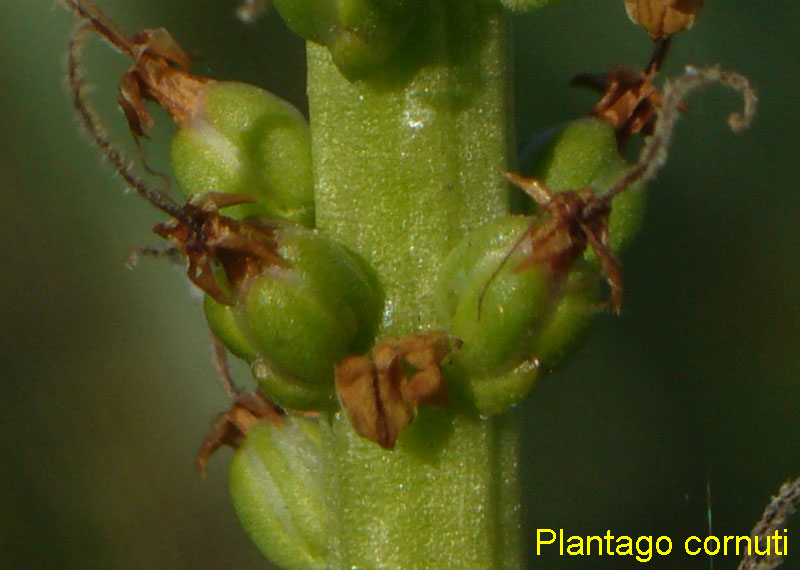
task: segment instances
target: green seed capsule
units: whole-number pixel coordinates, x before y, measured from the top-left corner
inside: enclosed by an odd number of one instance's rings
[[[520,401],[533,384],[539,369],[551,369],[573,352],[585,337],[603,299],[599,285],[604,277],[610,286],[612,306],[617,310],[622,297],[622,275],[613,253],[635,232],[641,212],[641,192],[628,190],[615,198],[611,207],[602,198],[604,189],[614,184],[627,167],[618,152],[613,128],[599,120],[589,119],[572,122],[541,139],[532,162],[533,179],[513,175],[508,178],[534,198],[542,211],[535,217],[510,216],[497,219],[469,233],[447,256],[437,282],[437,312],[447,331],[464,343],[452,357],[449,375],[468,401],[482,414],[497,413]],[[612,237],[604,246],[607,229]]]
[[[214,334],[233,355],[247,362],[254,362],[258,357],[258,351],[237,322],[237,308],[233,306],[220,304],[207,294],[204,298],[204,311],[209,326]],[[221,276],[217,276],[218,282]]]
[[[522,260],[522,251],[506,256],[530,224],[530,219],[519,216],[507,216],[490,222],[468,234],[448,255],[439,273],[436,291],[437,312],[446,330],[464,344],[453,354],[447,378],[456,378],[457,386],[450,385],[454,393],[464,393],[468,401],[482,414],[497,413],[518,402],[532,386],[537,374],[536,367],[525,366],[535,355],[532,344],[539,329],[553,308],[551,300],[552,293],[547,274],[539,268],[518,272],[513,270]]]
[[[560,364],[580,347],[590,331],[598,309],[603,300],[596,282],[592,283],[594,268],[575,269],[562,289],[562,295],[549,317],[538,332],[532,345],[535,349],[535,357],[538,364],[544,371],[551,370]]]
[[[520,158],[520,169],[523,174],[535,176],[553,191],[557,191],[583,188],[589,185],[610,166],[621,161],[613,127],[604,121],[593,118],[582,118],[559,126],[545,133],[534,141],[532,147],[523,152]]]
[[[437,312],[447,331],[464,343],[450,358],[448,377],[458,383],[453,392],[464,394],[468,402],[481,414],[488,415],[501,412],[520,402],[534,384],[540,369],[550,369],[576,348],[585,336],[600,301],[597,282],[591,275],[595,270],[582,260],[576,260],[568,274],[553,273],[544,262],[520,269],[530,254],[530,245],[518,240],[537,222],[533,217],[507,216],[495,220],[471,232],[450,253],[443,264],[437,283]]]
[[[292,30],[307,39],[327,46],[335,63],[344,76],[352,80],[363,78],[371,74],[390,58],[406,36],[417,14],[419,0],[334,0],[322,2],[315,0],[274,0],[273,4]]]
[[[278,254],[285,262],[285,266],[270,266],[261,274],[239,285],[233,295],[234,306],[223,305],[208,296],[205,302],[207,318],[213,331],[232,352],[250,362],[260,387],[267,397],[284,407],[296,409],[316,409],[334,406],[334,365],[348,355],[364,352],[371,344],[382,309],[382,294],[376,279],[364,262],[334,242],[312,230],[291,224],[281,224],[275,232]]]
[[[440,271],[440,283],[445,286],[439,290],[439,314],[448,321],[444,327],[463,342],[456,358],[475,375],[481,376],[518,365],[526,356],[523,347],[529,339],[531,326],[540,320],[549,309],[549,293],[544,272],[538,270],[518,272],[512,270],[522,261],[521,254],[512,255],[508,260],[504,260],[516,240],[529,226],[530,220],[523,217],[503,217],[487,224],[470,233],[447,257]]]
[[[186,194],[201,194],[209,192],[224,192],[252,196],[257,202],[229,207],[224,210],[225,215],[236,217],[255,215],[283,218],[308,226],[313,226],[313,187],[311,165],[310,135],[307,123],[300,113],[287,102],[260,88],[236,82],[214,82],[205,88],[192,116],[174,136],[171,149],[173,170],[179,186]]]
[[[319,427],[316,420],[289,415],[283,418],[280,427],[264,420],[250,428],[242,445],[234,454],[229,471],[229,490],[236,513],[245,530],[264,555],[279,567],[296,570],[314,570],[327,568],[327,520]]]

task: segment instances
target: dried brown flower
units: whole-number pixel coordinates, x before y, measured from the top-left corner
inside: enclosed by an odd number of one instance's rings
[[[118,102],[124,113],[134,138],[145,135],[153,125],[153,120],[144,103],[145,100],[154,100],[164,107],[178,124],[184,124],[192,115],[201,92],[213,79],[194,76],[189,73],[189,58],[165,28],[145,29],[130,36],[120,30],[114,22],[87,0],[60,0],[64,5],[75,13],[101,37],[118,50],[132,59],[134,63],[123,75],[120,81]]]
[[[237,449],[245,439],[247,431],[256,423],[266,418],[277,426],[282,425],[283,411],[259,392],[244,392],[235,398],[229,410],[218,415],[213,421],[196,458],[197,470],[204,476],[209,457],[219,448],[225,444]]]
[[[496,271],[495,276],[517,248],[527,243],[531,252],[514,270],[521,270],[541,263],[554,275],[562,277],[589,246],[594,250],[600,263],[602,273],[611,289],[611,303],[616,312],[620,310],[622,295],[622,267],[609,248],[608,222],[613,198],[635,183],[643,184],[653,179],[665,163],[673,132],[684,98],[695,89],[717,83],[727,86],[739,92],[744,100],[744,109],[729,116],[728,123],[736,133],[750,125],[755,115],[757,100],[755,92],[746,77],[734,72],[725,71],[716,66],[705,69],[688,67],[683,75],[666,83],[661,104],[657,109],[651,136],[646,139],[636,164],[631,167],[604,193],[598,195],[591,187],[554,193],[536,178],[526,178],[514,173],[507,173],[506,178],[526,192],[538,204],[544,215],[543,219],[535,220],[509,251]]]
[[[579,75],[572,79],[572,84],[591,87],[603,92],[603,96],[593,109],[591,115],[606,121],[614,127],[619,149],[623,152],[633,135],[640,133],[644,136],[649,136],[652,132],[653,126],[662,98],[660,93],[652,82],[655,72],[642,72],[620,64],[605,75],[589,74]]]
[[[623,152],[633,135],[640,134],[646,138],[652,133],[658,110],[662,103],[662,96],[653,82],[663,65],[671,44],[671,38],[666,38],[656,42],[653,52],[644,72],[625,65],[617,66],[607,73],[585,73],[575,76],[571,81],[572,85],[590,88],[604,94],[590,114],[605,121],[614,127],[619,149]]]
[[[514,173],[507,173],[506,177],[533,198],[546,215],[544,220],[533,222],[520,241],[529,240],[531,253],[513,270],[520,271],[538,264],[543,264],[556,279],[565,278],[572,264],[590,247],[594,250],[600,263],[602,272],[611,290],[611,305],[616,313],[620,312],[623,292],[622,267],[611,251],[609,244],[608,222],[611,210],[611,194],[598,195],[590,188],[558,192],[553,192],[535,178],[526,178]]]
[[[401,429],[412,421],[419,405],[445,406],[447,401],[447,391],[440,365],[455,343],[447,334],[441,331],[433,331],[404,338],[386,338],[377,343],[372,352],[372,359],[364,356],[350,356],[339,364],[336,371],[336,384],[338,397],[356,432],[387,449],[393,449]]]
[[[703,0],[625,0],[625,7],[629,17],[632,21],[642,26],[650,35],[653,40],[659,40],[684,30],[691,28],[703,8]]]
[[[285,262],[277,253],[277,243],[274,236],[274,228],[266,224],[229,218],[218,213],[219,208],[253,201],[252,197],[235,194],[211,192],[192,198],[181,208],[179,215],[168,221],[156,224],[153,229],[156,234],[172,242],[188,261],[188,276],[193,283],[220,303],[228,305],[233,303],[228,295],[221,290],[213,271],[213,262],[219,263],[225,271],[229,283],[238,284],[250,277],[260,274],[266,266],[283,266]]]

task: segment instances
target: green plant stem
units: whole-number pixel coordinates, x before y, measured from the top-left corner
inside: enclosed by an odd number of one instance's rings
[[[329,512],[329,569],[447,569],[488,570],[521,568],[520,505],[518,474],[518,418],[514,412],[488,420],[442,411],[427,410],[418,416],[394,451],[386,451],[354,433],[346,417],[335,416],[323,434],[323,444],[326,448]]]
[[[309,87],[317,228],[363,255],[377,272],[386,294],[386,309],[379,336],[408,335],[438,327],[432,299],[433,284],[444,257],[467,231],[508,211],[508,190],[501,173],[506,169],[509,144],[506,48],[507,21],[497,2],[484,0],[432,0],[420,3],[421,15],[396,57],[373,78],[350,83],[338,71],[325,48],[308,43]],[[323,439],[328,468],[330,512],[330,568],[447,568],[470,569],[520,568],[518,461],[518,431],[512,414],[485,420],[460,411],[425,409],[401,436],[396,449],[389,452],[357,436],[341,414],[328,418]],[[452,391],[458,391],[457,379],[449,379]]]

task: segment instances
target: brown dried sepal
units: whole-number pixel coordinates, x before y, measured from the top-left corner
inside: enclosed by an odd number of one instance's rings
[[[155,101],[163,107],[179,125],[186,123],[194,113],[199,97],[206,86],[215,80],[208,78],[194,76],[189,73],[190,59],[165,28],[143,29],[129,37],[109,18],[87,0],[60,0],[69,8],[88,23],[98,34],[118,50],[132,59],[134,64],[122,75],[119,86],[118,102],[125,115],[132,133],[135,137],[146,135],[154,122],[144,103],[145,99]]]
[[[546,215],[542,221],[534,222],[525,233],[519,244],[528,242],[530,254],[513,269],[520,272],[536,264],[544,265],[555,279],[560,281],[566,277],[573,263],[590,247],[594,250],[600,263],[602,273],[609,286],[611,294],[611,305],[616,313],[620,313],[623,290],[622,267],[611,251],[609,244],[608,222],[611,211],[611,194],[598,195],[590,188],[560,192],[553,192],[537,179],[523,177],[514,173],[506,173],[507,178],[533,198]]]
[[[644,28],[654,41],[667,37],[684,30],[691,28],[702,9],[704,0],[625,0],[625,8],[630,19]]]
[[[443,359],[454,347],[454,341],[443,331],[433,331],[404,338],[386,338],[377,343],[372,352],[372,358],[361,356],[349,356],[336,367],[336,384],[339,400],[357,433],[387,449],[393,449],[400,430],[412,421],[419,405],[445,406],[447,402],[447,389],[440,366]]]
[[[233,402],[229,410],[220,414],[213,420],[196,459],[196,466],[201,475],[205,475],[208,460],[213,453],[225,444],[237,449],[244,440],[249,429],[256,423],[266,419],[277,426],[281,426],[284,413],[285,412],[257,391],[239,394]]]
[[[215,262],[224,269],[228,282],[235,286],[243,283],[248,279],[260,274],[269,266],[284,266],[285,262],[277,253],[277,245],[273,226],[242,220],[233,219],[219,214],[220,208],[253,201],[252,197],[242,195],[222,193],[209,193],[194,196],[181,208],[180,215],[171,220],[156,224],[153,229],[156,234],[172,242],[188,261],[188,276],[193,283],[220,303],[227,305],[234,304],[229,295],[220,288],[213,270]]]
[[[625,65],[620,65],[603,74],[583,73],[572,78],[571,84],[590,88],[604,94],[590,114],[607,122],[614,127],[619,150],[623,153],[632,136],[640,133],[645,137],[649,137],[653,132],[659,108],[663,105],[663,96],[653,82],[662,67],[671,45],[671,38],[657,40],[644,72]],[[686,105],[681,103],[678,108],[685,111]]]
[[[194,76],[189,73],[189,61],[187,57],[165,28],[141,30],[131,38],[131,46],[137,54],[134,65],[125,72],[120,81],[118,101],[125,114],[131,131],[138,136],[145,135],[153,125],[153,119],[144,104],[144,99],[156,101],[167,111],[176,123],[182,125],[189,121],[196,108],[198,100],[203,90],[213,79]]]
[[[603,92],[603,96],[590,114],[607,122],[614,128],[619,149],[623,152],[633,135],[640,133],[644,136],[648,136],[652,133],[658,110],[662,103],[662,95],[652,82],[656,72],[655,66],[649,72],[642,72],[620,64],[605,75],[591,74],[581,74],[572,79],[573,84],[590,87]]]

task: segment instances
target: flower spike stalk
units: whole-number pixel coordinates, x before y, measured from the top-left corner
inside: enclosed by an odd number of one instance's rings
[[[400,53],[372,79],[351,82],[338,68],[326,47],[308,43],[309,95],[317,227],[362,254],[378,271],[387,297],[379,336],[404,336],[441,327],[434,306],[436,275],[446,255],[466,232],[508,211],[508,191],[501,173],[507,169],[509,141],[506,60],[507,17],[494,2],[436,0],[417,3],[416,23]],[[417,419],[401,433],[394,451],[388,451],[356,435],[346,415],[330,414],[323,423],[323,447],[328,466],[326,473],[330,513],[330,568],[522,568],[517,472],[518,430],[513,413],[486,419],[451,409],[440,410],[421,408]]]

